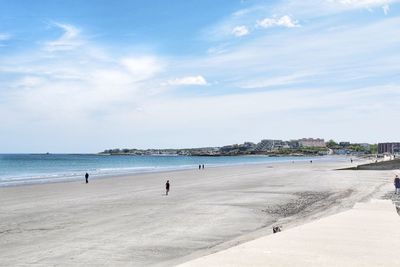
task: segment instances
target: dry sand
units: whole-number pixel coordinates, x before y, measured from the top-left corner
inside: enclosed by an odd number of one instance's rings
[[[274,266],[285,267],[299,266],[312,267],[341,267],[400,266],[399,250],[400,246],[400,219],[393,204],[390,200],[373,200],[367,203],[358,203],[350,210],[333,215],[272,235],[265,236],[225,250],[184,263],[178,267],[202,267],[206,266],[233,267],[249,266],[258,267]]]
[[[147,266],[151,265],[170,266],[269,234],[273,225],[282,225],[284,230],[308,221],[351,208],[356,202],[368,200],[372,196],[382,195],[391,190],[393,171],[338,171],[333,169],[350,166],[350,163],[315,161],[312,163],[281,163],[213,168],[202,170],[189,170],[164,173],[153,173],[93,180],[87,185],[83,181],[66,183],[0,188],[0,266],[27,265],[94,266]],[[168,178],[171,182],[170,196],[164,196],[164,184]]]

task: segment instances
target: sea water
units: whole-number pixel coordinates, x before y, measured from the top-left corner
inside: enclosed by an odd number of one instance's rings
[[[5,186],[26,184],[68,181],[83,179],[85,173],[88,172],[91,179],[94,178],[127,174],[198,168],[199,163],[209,167],[246,164],[266,163],[273,162],[306,161],[313,160],[324,160],[324,157],[279,157],[257,156],[222,156],[218,157],[198,156],[166,156],[162,155],[148,156],[120,155],[75,154],[0,154],[0,186]]]

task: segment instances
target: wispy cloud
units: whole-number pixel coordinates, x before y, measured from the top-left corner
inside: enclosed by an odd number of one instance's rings
[[[383,11],[386,16],[389,12],[390,8],[390,6],[388,4],[386,4],[382,6]]]
[[[333,3],[337,3],[342,5],[354,8],[370,8],[374,7],[387,5],[391,3],[396,2],[396,0],[328,0]]]
[[[320,18],[328,16],[343,14],[357,10],[366,10],[368,13],[376,8],[387,10],[385,6],[389,6],[400,2],[400,0],[322,0],[324,1],[306,0],[299,1],[297,0],[285,0],[277,3],[271,10],[271,14],[295,14],[297,18],[306,21],[313,18]]]
[[[400,3],[400,0],[325,0],[321,1],[309,0],[284,0],[278,1],[273,4],[268,1],[264,4],[257,4],[234,12],[230,15],[211,27],[207,28],[205,35],[215,40],[219,40],[232,37],[232,30],[239,25],[245,26],[250,31],[255,32],[256,28],[283,27],[296,27],[301,26],[299,21],[307,21],[337,14],[343,14],[359,9],[372,10],[379,7],[386,15],[390,9],[390,5]]]
[[[279,18],[265,18],[261,20],[257,21],[257,23],[256,25],[263,28],[268,28],[278,26],[286,27],[289,28],[298,27],[300,26],[298,22],[289,16],[287,15],[285,15]]]
[[[0,41],[6,41],[10,39],[11,39],[11,35],[7,33],[0,33]]]
[[[248,28],[249,27],[247,27],[243,25],[241,26],[237,26],[233,28],[232,33],[234,35],[238,37],[241,37],[249,34],[250,32]]]
[[[301,83],[301,87],[309,85],[322,88],[327,85],[335,84],[338,89],[345,90],[355,84],[361,85],[386,83],[393,80],[399,70],[398,62],[400,59],[396,51],[397,44],[400,44],[400,30],[397,26],[399,22],[399,18],[386,18],[382,20],[376,20],[354,26],[340,27],[335,30],[326,27],[325,21],[313,23],[312,27],[307,25],[301,28],[301,31],[276,31],[264,36],[254,36],[251,41],[225,47],[223,53],[210,54],[208,58],[200,59],[191,71],[198,71],[231,88],[239,88],[263,90],[278,86],[296,89],[295,85]]]
[[[195,76],[188,76],[180,78],[172,79],[174,80],[169,80],[167,84],[172,85],[206,85],[208,84],[206,80],[203,76],[199,75]]]
[[[385,15],[387,15],[390,9],[390,4],[398,2],[400,2],[399,0],[330,0],[330,2],[340,5],[341,8],[354,9],[359,9],[361,8],[366,9],[371,11],[376,7],[381,7]]]
[[[122,41],[114,46],[88,37],[78,24],[54,24],[52,30],[60,31],[60,37],[46,42],[38,40],[43,46],[39,49],[32,48],[7,54],[0,54],[0,126],[13,132],[5,140],[30,139],[32,135],[45,139],[40,144],[52,142],[55,147],[74,135],[70,143],[78,140],[112,147],[121,144],[132,146],[166,146],[203,145],[197,142],[212,142],[204,145],[228,143],[248,138],[257,140],[266,137],[264,133],[288,139],[308,134],[356,139],[368,130],[370,142],[382,135],[381,129],[371,129],[370,125],[395,121],[400,116],[398,79],[400,55],[396,51],[400,44],[399,16],[386,16],[361,10],[368,7],[381,9],[386,5],[394,5],[394,1],[376,1],[360,4],[335,1],[285,0],[269,6],[249,8],[233,13],[205,29],[213,38],[201,40],[205,52],[182,56],[178,51],[154,50],[138,51]],[[202,138],[205,129],[210,132],[211,139]],[[400,130],[399,126],[393,125],[393,138]],[[16,141],[9,145],[10,151],[20,144]],[[231,129],[232,135],[226,137],[226,129]],[[180,86],[185,90],[168,90]],[[300,26],[296,31],[286,29]],[[272,28],[267,35],[264,28]],[[71,149],[79,149],[82,143]],[[260,120],[270,122],[263,125]]]
[[[247,80],[238,84],[239,87],[249,89],[264,88],[264,89],[272,87],[281,86],[297,83],[302,82],[306,80],[312,76],[316,74],[317,73],[305,72],[298,72],[300,73],[296,73],[289,75],[280,76],[276,76],[265,78],[260,78],[253,80]]]
[[[45,44],[44,48],[34,52],[22,52],[15,56],[2,56],[0,62],[1,78],[0,82],[8,89],[0,92],[2,101],[0,113],[11,111],[19,113],[22,121],[27,120],[32,122],[45,121],[49,125],[56,125],[59,119],[70,125],[88,122],[95,117],[96,120],[126,112],[134,114],[138,111],[146,98],[158,92],[153,88],[160,83],[153,81],[147,81],[163,71],[166,62],[155,54],[135,56],[130,55],[116,56],[114,52],[88,41],[82,46],[80,41],[87,39],[79,33],[78,28],[72,25],[62,25],[61,28],[65,31],[61,38]],[[7,121],[6,116],[0,116],[0,121]],[[56,51],[69,51],[69,53],[52,53]],[[8,121],[8,123],[15,124],[15,122]]]
[[[49,41],[45,43],[45,50],[52,51],[50,52],[56,51],[60,51],[71,50],[76,48],[82,45],[84,42],[80,35],[81,30],[72,25],[68,24],[57,23],[53,23],[52,25],[62,30],[63,30],[63,32],[61,36],[57,39],[52,41]]]

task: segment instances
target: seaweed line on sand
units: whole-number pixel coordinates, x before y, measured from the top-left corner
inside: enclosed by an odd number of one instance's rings
[[[268,206],[264,209],[262,211],[274,216],[283,217],[289,217],[297,214],[303,211],[307,211],[311,207],[317,203],[325,200],[335,194],[332,192],[324,192],[307,191],[303,192],[293,193],[297,198],[287,203],[279,205]]]

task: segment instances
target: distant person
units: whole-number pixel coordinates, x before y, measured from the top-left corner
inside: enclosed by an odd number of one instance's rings
[[[168,179],[165,185],[166,191],[166,195],[168,195],[170,188],[170,184]]]
[[[199,165],[199,170],[201,170],[201,165]]]
[[[400,179],[398,175],[397,174],[394,180],[395,192],[395,194],[398,194],[400,191]]]
[[[353,159],[350,159],[351,163],[353,163]]]
[[[204,169],[204,164],[202,164],[202,169]]]
[[[87,172],[85,175],[86,184],[88,184],[89,175]]]
[[[311,165],[313,162],[311,159],[310,161]]]

